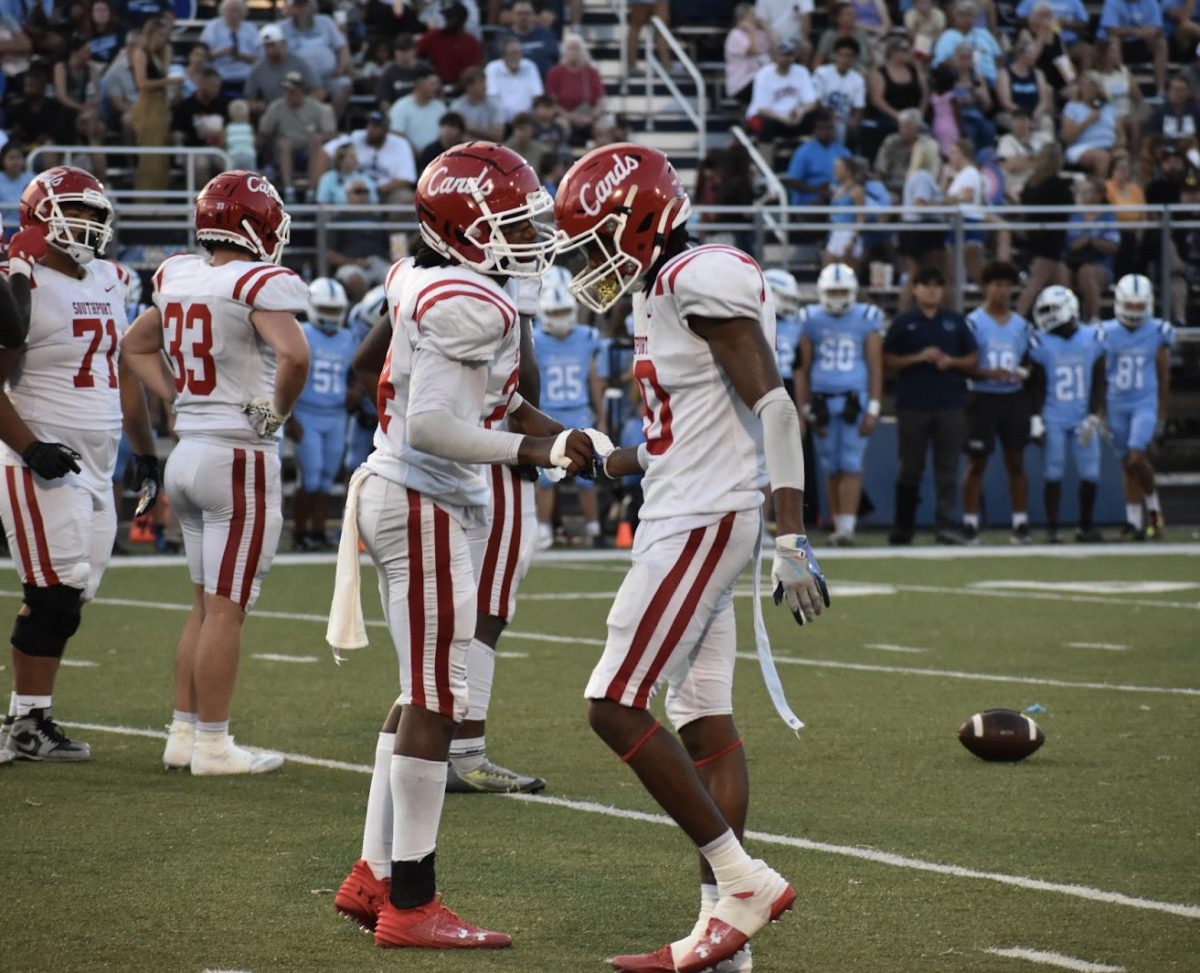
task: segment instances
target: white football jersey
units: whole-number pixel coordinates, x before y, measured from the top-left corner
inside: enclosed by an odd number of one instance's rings
[[[691,316],[719,319],[750,318],[760,322],[769,346],[775,345],[775,315],[773,298],[754,259],[729,246],[709,245],[687,250],[664,265],[645,301],[635,301],[634,372],[642,396],[645,433],[650,461],[643,483],[645,501],[639,517],[649,520],[683,517],[697,518],[754,508],[762,503],[761,488],[767,484],[760,421],[742,401],[715,360],[708,343],[691,330],[686,320]]]
[[[176,416],[175,431],[182,437],[192,435],[264,444],[276,442],[280,434],[263,439],[255,434],[241,408],[256,398],[273,399],[276,367],[276,355],[250,322],[252,310],[300,312],[309,310],[309,288],[295,272],[271,263],[236,260],[214,267],[206,255],[182,254],[169,257],[154,274],[154,303],[162,316],[163,342],[175,379],[177,395],[174,405]]]
[[[480,465],[459,463],[413,449],[407,443],[407,418],[437,408],[449,408],[458,419],[475,424],[498,410],[502,416],[517,385],[516,368],[519,352],[519,327],[516,306],[494,280],[462,267],[417,268],[410,257],[393,264],[386,285],[392,337],[377,394],[379,425],[374,436],[375,449],[365,464],[375,473],[435,499],[475,520],[485,517],[490,490]],[[413,395],[412,379],[416,370],[429,396]]]

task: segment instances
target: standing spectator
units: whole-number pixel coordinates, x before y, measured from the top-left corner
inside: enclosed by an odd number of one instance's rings
[[[1142,126],[1147,114],[1145,101],[1139,84],[1123,61],[1122,44],[1118,38],[1110,38],[1101,48],[1100,68],[1096,73],[1105,96],[1111,105],[1118,124],[1124,136],[1130,157],[1137,158],[1140,150]]]
[[[821,254],[821,263],[823,267],[835,264],[844,264],[856,273],[863,251],[863,245],[860,231],[863,218],[861,214],[834,212],[828,218],[832,228]],[[833,207],[863,209],[866,205],[866,195],[862,184],[865,176],[851,156],[847,155],[834,159],[832,189],[829,205]]]
[[[220,17],[207,22],[201,32],[199,40],[207,45],[211,52],[212,66],[219,72],[227,97],[235,97],[242,94],[252,66],[262,54],[262,46],[258,30],[246,20],[247,11],[245,0],[221,0],[218,10]]]
[[[1186,257],[1189,252],[1188,231],[1176,229],[1171,234],[1164,253],[1161,233],[1150,231],[1144,238],[1144,260],[1151,265],[1154,272],[1147,275],[1158,281],[1165,270],[1171,277],[1172,305],[1161,312],[1169,320],[1173,309],[1182,314],[1188,306],[1189,271],[1194,272],[1195,264],[1190,264]],[[1184,202],[1185,188],[1194,192],[1195,174],[1189,173],[1187,161],[1175,144],[1159,146],[1157,158],[1158,166],[1154,176],[1145,187],[1146,203],[1151,206],[1179,204]]]
[[[331,17],[316,12],[313,0],[287,0],[287,18],[279,23],[288,44],[288,49],[309,64],[334,111],[335,117],[340,119],[344,113],[351,93],[353,68],[346,40]]]
[[[1065,231],[1058,229],[1040,229],[1026,231],[1024,249],[1029,260],[1028,277],[1017,302],[1017,313],[1027,318],[1035,298],[1044,288],[1051,284],[1066,286],[1069,281],[1069,274],[1062,260],[1065,244]],[[1061,146],[1056,142],[1051,142],[1040,150],[1020,197],[1021,204],[1028,206],[1060,206],[1066,209],[1074,204],[1072,181],[1060,174],[1063,158]],[[1067,216],[1065,212],[1061,214],[1032,214],[1026,218],[1030,222],[1063,222]]]
[[[257,154],[254,129],[250,122],[250,112],[249,103],[244,99],[236,99],[229,103],[229,120],[225,127],[225,136],[224,147],[229,156],[231,169],[257,170]]]
[[[951,147],[964,133],[960,121],[956,96],[956,74],[950,65],[942,65],[931,73],[931,94],[930,98],[931,130],[943,155],[948,155]]]
[[[1145,127],[1146,136],[1160,138],[1164,144],[1173,144],[1186,154],[1188,149],[1197,147],[1200,133],[1200,105],[1191,99],[1186,78],[1181,74],[1176,74],[1170,81],[1163,104],[1152,113]]]
[[[112,5],[108,0],[92,0],[88,7],[85,30],[91,44],[91,59],[103,67],[111,64],[123,46],[126,32],[123,22],[114,16]]]
[[[1143,187],[1132,179],[1132,167],[1128,155],[1114,156],[1110,164],[1109,177],[1105,184],[1105,201],[1112,206],[1146,206],[1146,199]],[[1120,245],[1114,261],[1114,272],[1118,277],[1138,270],[1138,257],[1142,230],[1133,228],[1120,230]],[[1115,215],[1119,226],[1123,224],[1136,223],[1145,215],[1135,211],[1118,211]]]
[[[168,144],[171,101],[177,97],[182,77],[168,75],[171,63],[170,26],[166,20],[156,17],[146,22],[142,35],[142,44],[131,52],[131,65],[138,92],[132,111],[132,122],[137,145],[141,147],[162,147]],[[170,160],[168,155],[139,154],[135,187],[140,190],[165,189],[169,183]]]
[[[1169,44],[1178,53],[1178,60],[1182,61],[1191,56],[1194,48],[1200,47],[1200,8],[1195,0],[1163,0],[1162,9]]]
[[[796,44],[811,35],[811,16],[814,10],[813,0],[756,0],[754,7],[757,15],[764,25],[778,41]]]
[[[898,197],[902,195],[914,151],[918,142],[928,142],[935,156],[939,150],[936,140],[921,132],[922,116],[918,108],[904,108],[898,115],[898,129],[885,138],[876,155],[873,168],[880,176],[889,192]]]
[[[940,217],[920,213],[921,208],[944,205],[944,196],[940,183],[941,158],[937,144],[931,139],[922,139],[914,144],[902,194],[903,213],[900,222],[913,224],[941,221]],[[915,280],[921,271],[935,269],[944,274],[946,258],[946,235],[943,227],[930,230],[909,230],[899,235],[899,249],[904,258],[903,277],[904,283],[898,303],[899,309],[907,309],[912,303]]]
[[[1019,202],[1024,187],[1036,162],[1038,154],[1045,145],[1053,141],[1053,137],[1043,131],[1034,130],[1030,115],[1022,109],[1018,109],[1011,115],[1011,131],[1001,137],[997,149],[997,159],[1004,174],[1006,200],[1013,203]]]
[[[380,201],[394,205],[411,201],[411,191],[417,180],[414,152],[409,142],[402,136],[389,132],[387,115],[380,111],[373,111],[368,115],[365,128],[336,138],[324,146],[325,157],[332,157],[339,147],[347,143],[354,146],[361,169],[371,181]]]
[[[545,83],[546,94],[551,97],[570,127],[570,145],[584,145],[592,137],[594,124],[605,112],[605,90],[603,80],[598,71],[592,64],[586,44],[579,34],[568,34],[563,39],[561,61],[550,70]]]
[[[936,541],[945,544],[963,544],[963,537],[956,532],[959,459],[966,439],[966,375],[974,371],[978,363],[977,344],[963,316],[942,308],[945,280],[939,270],[928,268],[917,272],[914,284],[916,307],[894,317],[883,342],[884,361],[888,370],[897,372],[896,396],[899,467],[896,480],[894,524],[888,542],[894,545],[912,544],[920,486],[925,469],[927,452],[932,448],[936,503]]]
[[[991,31],[976,24],[980,8],[971,0],[958,0],[951,12],[951,26],[938,37],[932,54],[931,65],[935,68],[952,58],[961,44],[968,44],[972,53],[972,67],[991,87],[997,83],[998,62],[1002,52]]]
[[[885,43],[883,64],[869,68],[867,75],[867,103],[865,115],[860,126],[861,137],[858,151],[879,168],[876,155],[887,137],[898,131],[902,112],[915,108],[922,119],[928,106],[928,91],[924,73],[918,69],[913,60],[912,45],[905,37],[892,37]],[[905,142],[911,146],[914,135]],[[903,177],[903,166],[900,173],[900,182]]]
[[[53,65],[53,82],[57,101],[68,109],[74,116],[75,141],[92,146],[103,145],[105,130],[100,116],[99,65],[90,60],[91,50],[89,39],[84,34],[73,34],[69,40],[67,58]],[[90,157],[90,171],[100,179],[104,178],[105,156],[99,152]]]
[[[982,266],[986,236],[979,228],[985,220],[982,208],[984,200],[984,186],[982,174],[975,162],[975,151],[970,139],[960,139],[951,148],[942,177],[944,185],[945,202],[950,205],[957,205],[966,228],[964,236],[965,243],[963,256],[966,270],[971,280],[979,284]]]
[[[183,98],[190,97],[200,87],[203,72],[212,67],[211,53],[208,45],[197,41],[188,52],[182,74],[183,78],[179,94]]]
[[[171,127],[174,143],[190,147],[214,146],[223,148],[225,139],[225,127],[229,114],[229,103],[222,93],[222,78],[215,68],[207,68],[202,77],[200,85],[195,93],[179,102],[173,111]],[[195,159],[198,180],[207,183],[215,158],[203,154]]]
[[[132,70],[132,52],[141,45],[141,31],[131,30],[126,34],[125,45],[117,54],[100,79],[100,110],[107,132],[117,137],[127,145],[134,141],[132,125],[132,108],[137,98],[137,89]]]
[[[514,39],[519,43],[523,57],[534,63],[543,80],[559,58],[559,44],[554,32],[537,21],[532,0],[516,0],[511,9],[512,15],[511,27],[499,37],[496,48],[502,52],[507,40]],[[635,16],[634,10],[630,10],[631,26]],[[630,50],[630,60],[635,60],[634,54]]]
[[[350,202],[345,188],[352,183],[356,185],[366,183],[368,190],[366,203],[378,203],[377,193],[369,176],[361,169],[356,148],[352,142],[346,140],[333,152],[332,167],[323,173],[317,185],[315,200],[317,204],[344,206]],[[363,200],[355,199],[355,204],[362,205]]]
[[[991,118],[994,108],[991,89],[988,83],[973,67],[973,55],[969,45],[961,43],[950,59],[935,70],[939,72],[948,70],[953,72],[954,80],[953,94],[959,127],[963,136],[970,138],[977,150],[993,146],[995,142],[995,125]]]
[[[873,41],[878,41],[892,29],[892,23],[885,0],[851,0],[855,8],[858,23]]]
[[[378,103],[389,105],[410,93],[418,77],[431,66],[418,57],[412,35],[401,32],[392,39],[392,60],[381,72],[375,87],[375,96]],[[464,86],[466,79],[460,79]]]
[[[760,68],[753,81],[751,101],[746,113],[747,127],[761,143],[769,143],[781,138],[798,136],[805,126],[806,116],[816,107],[817,93],[808,69],[796,61],[796,47],[789,42],[781,42],[776,48],[772,64]]]
[[[852,38],[840,38],[835,42],[833,62],[820,65],[813,74],[813,81],[819,103],[833,114],[837,141],[855,148],[859,143],[859,126],[866,101],[866,85],[862,74],[853,67],[859,53],[858,43]]]
[[[1162,9],[1158,0],[1104,0],[1097,33],[1097,40],[1103,40],[1110,36],[1118,38],[1123,46],[1124,62],[1132,64],[1153,63],[1156,87],[1160,92],[1165,90],[1167,79],[1167,45],[1163,25]]]
[[[1073,288],[1080,299],[1083,320],[1089,324],[1098,323],[1101,293],[1108,288],[1113,279],[1114,258],[1119,248],[1120,238],[1115,217],[1109,212],[1102,212],[1097,209],[1104,201],[1103,185],[1093,179],[1084,179],[1077,184],[1075,202],[1084,211],[1071,213],[1069,221],[1073,226],[1067,231],[1064,261],[1072,274]]]
[[[291,201],[301,198],[295,180],[297,170],[306,173],[308,190],[315,189],[322,143],[337,131],[331,107],[307,95],[302,75],[292,72],[283,79],[283,96],[270,104],[259,123],[258,130],[261,157],[272,160],[284,189],[284,200]]]
[[[1062,98],[1062,93],[1076,79],[1076,71],[1048,0],[1036,0],[1029,13],[1027,27],[1019,33],[1017,42],[1027,39],[1033,43],[1036,54],[1035,64],[1043,73],[1051,87]]]
[[[839,39],[854,39],[859,45],[859,52],[854,65],[857,70],[864,71],[869,67],[871,61],[872,37],[859,25],[855,4],[847,2],[838,2],[833,7],[831,15],[832,25],[822,32],[818,44],[814,63],[818,65],[832,61],[835,45]]]
[[[904,13],[904,25],[913,46],[915,57],[922,62],[928,62],[931,57],[936,40],[946,28],[946,15],[933,0],[914,0],[913,5]]]
[[[325,257],[337,280],[345,289],[352,304],[360,301],[371,287],[382,284],[391,264],[391,250],[389,234],[383,229],[352,228],[338,224],[360,223],[374,219],[371,215],[344,210],[335,214],[329,228]],[[352,179],[347,182],[345,189],[347,203],[352,206],[367,206],[370,201],[370,187],[365,179]]]
[[[1124,137],[1116,122],[1115,112],[1109,103],[1094,72],[1085,72],[1078,81],[1074,97],[1064,105],[1062,112],[1062,142],[1066,149],[1066,162],[1088,170],[1097,178],[1105,178],[1112,152],[1124,146]]]
[[[450,109],[463,117],[466,125],[465,136],[470,139],[483,139],[496,142],[502,138],[506,119],[505,110],[498,100],[488,95],[488,84],[484,69],[473,67],[464,72],[460,80],[463,87],[463,94],[450,104]]]
[[[791,191],[791,201],[793,205],[825,205],[832,195],[831,185],[834,175],[834,163],[836,159],[851,155],[846,146],[834,140],[835,128],[832,115],[826,109],[818,109],[813,112],[813,137],[797,148],[791,159],[783,182]]]
[[[416,44],[416,54],[430,62],[443,82],[448,85],[456,85],[465,69],[483,65],[483,47],[479,39],[466,31],[467,9],[460,3],[452,3],[443,10],[444,26],[438,29],[427,31]]]
[[[429,70],[417,80],[411,93],[393,104],[389,112],[389,124],[392,131],[406,137],[415,152],[437,139],[439,120],[447,109],[445,102],[440,99],[441,79],[436,71]]]
[[[1037,51],[1033,42],[1026,36],[1016,43],[1011,57],[1000,70],[995,95],[1000,114],[997,119],[1003,127],[1011,129],[1013,116],[1019,111],[1024,111],[1032,121],[1035,130],[1044,130],[1053,133],[1055,108],[1054,94],[1044,75],[1036,65]]]
[[[754,78],[758,70],[770,63],[773,43],[769,29],[756,12],[752,3],[738,3],[734,10],[734,24],[724,41],[725,85],[725,94],[735,99],[744,107],[748,107]]]
[[[971,544],[978,540],[984,473],[998,437],[1002,450],[1012,514],[1012,543],[1025,544],[1031,543],[1028,521],[1028,485],[1023,461],[1030,428],[1030,407],[1024,384],[1027,374],[1022,365],[1028,352],[1031,324],[1011,310],[1012,293],[1020,274],[1012,263],[994,261],[985,266],[982,274],[984,303],[966,316],[978,347],[978,364],[970,376],[967,406],[967,468],[963,482],[963,537]]]
[[[453,147],[466,141],[465,122],[461,115],[452,111],[447,111],[439,121],[439,134],[437,139],[422,149],[417,159],[417,171],[418,177],[437,156]]]
[[[486,64],[485,71],[487,92],[499,102],[505,113],[504,122],[511,121],[517,114],[531,111],[533,99],[544,91],[541,77],[535,64],[523,56],[520,42],[516,38],[510,37],[501,43],[501,57]]]
[[[643,50],[642,31],[654,15],[669,25],[671,21],[671,13],[669,0],[628,0],[628,23],[626,44],[628,69],[631,75],[638,69]],[[657,60],[668,70],[672,65],[672,55],[668,44],[662,35],[654,30],[653,37]]]
[[[245,96],[251,104],[252,116],[259,117],[267,106],[283,96],[283,81],[289,74],[296,74],[300,76],[306,90],[319,100],[323,92],[318,83],[318,79],[307,61],[289,49],[282,27],[277,24],[267,24],[260,29],[259,36],[263,51],[262,56],[251,68],[245,86]]]

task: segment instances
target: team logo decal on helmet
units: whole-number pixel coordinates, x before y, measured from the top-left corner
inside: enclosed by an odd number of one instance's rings
[[[290,238],[290,216],[284,211],[282,199],[269,180],[257,173],[244,170],[231,170],[214,177],[201,191],[196,202],[194,221],[197,239],[207,243],[227,243],[249,251],[263,261],[279,263],[284,249]]]
[[[41,224],[47,227],[46,238],[50,245],[69,256],[78,264],[87,264],[106,249],[112,237],[113,208],[106,196],[104,187],[92,174],[73,166],[58,166],[38,174],[23,191],[20,202],[20,224],[22,228]],[[90,216],[66,216],[65,209],[85,207],[91,210]]]

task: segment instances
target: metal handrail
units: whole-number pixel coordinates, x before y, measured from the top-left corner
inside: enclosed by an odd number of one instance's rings
[[[755,203],[760,207],[771,199],[775,200],[779,208],[778,218],[764,208],[762,212],[765,221],[778,242],[786,244],[788,193],[777,175],[742,128],[736,125],[731,128],[732,135],[746,150],[752,162],[758,170],[767,190]]]
[[[654,113],[653,104],[656,73],[672,97],[677,101],[684,113],[697,129],[698,153],[702,159],[707,153],[707,98],[703,76],[661,18],[653,15],[648,22],[653,30],[646,35],[644,55],[647,99],[646,130],[654,131]],[[659,62],[654,53],[655,32],[662,37],[679,63],[683,65],[696,87],[696,104],[694,108],[675,83],[667,69]]]
[[[33,172],[41,171],[33,162],[44,154],[62,155],[65,164],[70,164],[76,155],[159,155],[182,156],[186,159],[185,172],[186,188],[182,191],[182,199],[193,200],[197,193],[195,162],[199,156],[220,158],[222,171],[231,168],[231,159],[223,148],[209,147],[144,146],[134,145],[115,146],[103,145],[63,145],[49,144],[36,147],[30,152],[26,161],[26,170]],[[177,190],[129,190],[119,193],[122,197],[135,199],[139,197],[157,199],[179,197],[181,193]]]

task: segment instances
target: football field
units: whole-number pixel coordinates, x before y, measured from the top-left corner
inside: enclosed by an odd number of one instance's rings
[[[753,941],[758,973],[934,973],[938,971],[1196,973],[1200,957],[1200,544],[1164,546],[820,551],[834,604],[815,626],[799,629],[785,610],[763,606],[788,699],[808,727],[795,737],[772,711],[753,653],[750,574],[739,587],[736,707],[750,762],[752,801],[748,846],[790,878],[800,892],[794,911]],[[258,778],[199,778],[164,772],[159,761],[171,709],[173,651],[191,596],[181,558],[115,561],[68,652],[55,697],[55,715],[93,748],[91,764],[61,766],[20,763],[0,769],[0,875],[6,895],[0,914],[0,971],[195,971],[603,972],[611,954],[653,949],[689,931],[698,901],[695,856],[636,781],[587,728],[581,691],[603,643],[605,616],[625,571],[620,555],[599,559],[566,552],[537,560],[521,592],[517,617],[501,643],[488,735],[492,759],[549,781],[538,797],[448,795],[438,851],[439,883],[450,905],[469,921],[513,934],[512,950],[484,953],[384,951],[333,912],[333,893],[357,857],[375,733],[397,689],[396,669],[369,567],[363,576],[371,645],[335,667],[323,638],[333,572],[332,559],[281,557],[247,626],[232,731],[241,742],[289,754],[282,772]],[[956,727],[980,709],[1033,707],[1048,741],[1019,765],[985,764],[959,745]],[[0,605],[10,618],[21,595],[16,573],[0,566]]]

